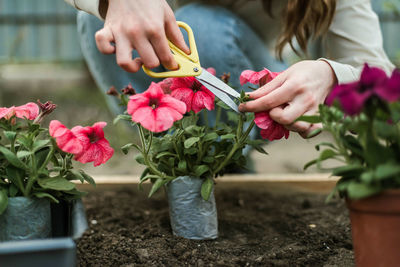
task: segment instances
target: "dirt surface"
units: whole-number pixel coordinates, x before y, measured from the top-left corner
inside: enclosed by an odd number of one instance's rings
[[[90,227],[78,242],[78,266],[353,266],[353,256],[348,215],[342,200],[335,200],[326,205],[325,194],[305,193],[286,186],[271,184],[233,184],[221,183],[217,185],[215,194],[217,203],[219,224],[219,238],[212,241],[195,241],[173,236],[169,223],[168,205],[163,192],[157,194],[151,199],[146,198],[147,188],[142,192],[134,185],[116,189],[99,189],[89,194],[84,200]]]

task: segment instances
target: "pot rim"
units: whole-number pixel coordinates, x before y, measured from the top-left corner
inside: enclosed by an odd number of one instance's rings
[[[363,199],[355,200],[350,199],[346,196],[346,203],[349,210],[353,212],[371,213],[385,215],[400,215],[400,189],[388,189],[376,195],[371,196]]]

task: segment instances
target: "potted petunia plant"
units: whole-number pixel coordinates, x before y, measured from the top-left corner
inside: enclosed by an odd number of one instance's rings
[[[299,118],[314,123],[322,122],[324,131],[330,132],[335,143],[323,143],[317,146],[318,150],[325,147],[321,152],[318,159],[308,163],[305,167],[316,164],[322,167],[321,163],[328,159],[338,159],[342,164],[332,169],[332,174],[341,177],[330,197],[337,192],[345,198],[350,215],[356,262],[358,266],[397,266],[400,260],[400,155],[400,71],[395,69],[389,78],[382,69],[370,67],[366,64],[361,74],[359,81],[336,86],[326,100],[327,104],[319,106],[319,115]]]
[[[20,240],[51,237],[52,230],[51,221],[50,202],[57,203],[61,201],[70,201],[81,198],[85,193],[77,189],[74,180],[95,184],[94,180],[82,170],[78,170],[73,167],[72,161],[76,160],[83,163],[92,162],[96,166],[106,162],[112,156],[113,151],[103,133],[104,122],[100,122],[88,127],[76,126],[70,130],[56,120],[51,121],[48,130],[40,125],[44,117],[51,113],[57,106],[49,101],[43,104],[38,101],[38,105],[32,102],[24,105],[0,108],[0,241]]]
[[[139,183],[149,180],[153,183],[149,196],[153,195],[158,189],[165,186],[169,202],[171,225],[174,234],[191,239],[214,239],[218,236],[216,207],[213,191],[216,178],[230,172],[234,172],[241,168],[246,168],[246,158],[244,151],[246,146],[251,146],[261,152],[267,154],[262,147],[266,140],[249,138],[254,126],[258,125],[261,129],[261,136],[272,141],[284,137],[288,137],[289,133],[285,128],[271,120],[267,112],[252,114],[235,113],[219,100],[193,77],[184,77],[180,78],[168,78],[158,83],[152,83],[144,93],[136,94],[131,86],[124,89],[123,94],[119,94],[113,87],[108,94],[117,95],[127,106],[126,114],[117,116],[116,120],[125,119],[138,127],[141,145],[131,143],[121,148],[126,154],[131,147],[136,148],[140,153],[136,158],[137,162],[146,166]],[[265,70],[260,72],[250,71],[244,71],[241,77],[242,85],[248,82],[258,85],[262,85],[274,78],[278,74]],[[242,92],[240,101],[248,101],[247,96]],[[209,111],[216,109],[215,117],[209,116]],[[225,75],[221,78],[228,82],[229,75]],[[215,69],[209,68],[209,72],[215,75]]]

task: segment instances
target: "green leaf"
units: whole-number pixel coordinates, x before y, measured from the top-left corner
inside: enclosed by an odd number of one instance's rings
[[[228,120],[233,122],[236,123],[238,122],[239,118],[238,114],[235,112],[227,112],[227,114]]]
[[[197,153],[198,151],[198,149],[194,147],[190,147],[192,148],[186,149],[184,150],[184,154],[193,155]]]
[[[46,158],[50,151],[50,147],[45,147],[35,152],[35,154],[37,166],[39,169],[42,166],[46,159]]]
[[[8,197],[5,190],[1,189],[0,190],[0,215],[5,211],[8,205]]]
[[[294,121],[302,121],[310,123],[318,123],[322,122],[322,120],[320,116],[316,115],[305,115],[301,116]]]
[[[24,146],[26,149],[30,150],[32,145],[32,140],[26,136],[24,135],[20,135],[16,141],[20,144]]]
[[[59,203],[59,202],[55,197],[48,193],[44,192],[37,192],[33,194],[35,197],[40,198],[48,198],[54,202]]]
[[[129,143],[121,147],[121,149],[124,154],[128,154],[128,153],[130,149],[130,148],[134,147],[135,148],[140,152],[142,152],[141,148],[137,145],[133,143]]]
[[[357,177],[364,171],[364,167],[359,165],[348,165],[344,166],[338,167],[334,169],[333,168],[332,175],[335,176],[349,177],[353,178]]]
[[[253,145],[255,146],[251,146],[255,149],[257,150],[255,151],[259,151],[258,152],[263,154],[268,155],[268,152],[265,151],[263,147],[258,145]]]
[[[210,178],[208,178],[204,180],[201,187],[201,195],[204,200],[208,201],[210,197],[213,187],[214,183],[212,179]]]
[[[96,186],[96,182],[94,181],[93,177],[84,172],[85,171],[80,170],[80,172],[85,180],[85,181],[94,186]]]
[[[209,133],[204,136],[203,139],[204,142],[213,141],[215,140],[219,137],[217,133],[213,132],[211,133]]]
[[[32,149],[33,151],[37,151],[46,146],[50,141],[51,140],[38,140],[34,142],[33,145]]]
[[[218,104],[216,105],[226,110],[230,110],[230,107],[223,102],[221,101],[219,101],[215,104]]]
[[[136,156],[135,159],[139,164],[146,165],[144,159],[143,155],[141,154],[140,154]]]
[[[198,117],[196,116],[190,115],[192,116],[187,116],[182,119],[182,128],[185,129],[190,126],[192,125],[196,125],[197,121],[198,121]]]
[[[5,131],[3,132],[7,139],[11,140],[12,141],[14,140],[17,134],[16,132],[12,131]]]
[[[25,170],[29,169],[27,165],[19,159],[16,155],[6,148],[1,146],[0,147],[0,151],[5,157],[9,163],[18,168],[24,169]]]
[[[186,140],[185,139],[184,146],[187,149],[191,147],[201,139],[198,137],[191,137],[189,138]]]
[[[338,153],[330,149],[326,149],[322,151],[319,156],[318,161],[320,162],[328,159],[333,158],[337,155],[338,155]]]
[[[24,158],[28,156],[33,154],[33,152],[24,150],[19,151],[17,152],[17,156],[19,159]]]
[[[132,122],[132,117],[133,116],[124,114],[120,114],[113,120],[113,124],[115,124],[117,123],[121,120],[129,121]]]
[[[316,136],[322,132],[322,128],[318,128],[310,132],[307,136],[307,138],[312,138]]]
[[[85,181],[83,176],[79,171],[74,169],[70,169],[69,171],[72,175],[73,176],[73,180],[80,180],[82,184],[83,182],[84,184],[84,180]]]
[[[308,162],[304,165],[303,170],[305,170],[309,168],[311,166],[317,163],[318,161],[319,160],[315,159],[313,160],[312,160]]]
[[[331,148],[336,150],[337,149],[332,143],[326,142],[322,142],[320,143],[316,145],[315,144],[315,148],[318,152],[319,151],[321,146],[326,146],[331,147]]]
[[[11,181],[11,183],[18,187],[21,192],[25,191],[24,190],[23,179],[24,181],[25,175],[25,171],[14,167],[12,166],[8,166],[6,169],[7,178]]]
[[[200,136],[204,128],[196,125],[192,125],[185,128],[184,127],[184,131],[193,136]]]
[[[233,139],[237,136],[234,134],[226,134],[221,136],[221,140],[229,139]]]
[[[194,167],[194,171],[196,176],[199,177],[200,177],[205,173],[208,171],[209,171],[209,167],[206,165],[198,165]]]
[[[59,191],[66,191],[71,190],[75,188],[75,184],[69,181],[64,178],[58,177],[50,178],[44,178],[38,179],[38,184],[43,188],[47,189],[51,189]]]
[[[184,172],[187,170],[187,164],[186,160],[180,160],[178,164],[178,170]]]
[[[168,179],[158,178],[153,185],[149,193],[148,197],[151,197],[154,193],[158,191],[159,188],[163,186],[163,185],[167,183]]]
[[[203,158],[202,161],[206,163],[213,163],[215,159],[213,159],[215,158],[211,156],[207,156]]]
[[[11,184],[9,187],[9,194],[7,194],[11,197],[14,197],[18,194],[19,190],[16,186],[17,185]]]
[[[386,164],[378,166],[375,171],[375,175],[376,179],[381,180],[397,176],[400,174],[400,166],[389,163]]]
[[[371,196],[380,192],[382,188],[380,188],[375,185],[370,185],[362,183],[358,183],[354,181],[352,181],[348,186],[346,192],[347,192],[347,196],[351,199],[359,199]]]
[[[166,151],[164,152],[162,152],[156,155],[156,158],[159,159],[163,157],[168,156],[177,157],[177,155],[173,153]]]

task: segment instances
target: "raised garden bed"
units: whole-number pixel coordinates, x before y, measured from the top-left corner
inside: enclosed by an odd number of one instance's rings
[[[353,257],[350,226],[347,210],[342,200],[334,200],[326,205],[325,201],[326,195],[333,183],[313,182],[306,183],[302,182],[293,183],[257,182],[252,182],[218,182],[215,193],[218,211],[219,229],[219,238],[213,241],[195,241],[173,236],[169,223],[168,205],[164,193],[160,192],[150,199],[146,198],[150,186],[144,184],[144,192],[139,191],[136,184],[100,186],[84,199],[89,224],[89,228],[78,241],[78,266],[181,266],[185,265],[198,266],[353,266]]]

